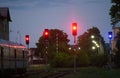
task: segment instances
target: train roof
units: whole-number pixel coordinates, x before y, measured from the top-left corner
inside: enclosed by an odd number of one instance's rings
[[[1,39],[0,40],[0,46],[3,46],[15,48],[26,48],[24,45],[14,42]]]

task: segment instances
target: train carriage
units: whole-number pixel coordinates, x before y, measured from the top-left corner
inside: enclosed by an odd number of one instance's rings
[[[20,44],[14,42],[8,41],[1,39],[0,40],[0,75],[7,74],[22,74],[26,72],[27,64],[27,51],[26,47]]]

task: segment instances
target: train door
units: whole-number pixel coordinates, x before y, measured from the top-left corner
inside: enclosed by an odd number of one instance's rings
[[[3,60],[4,56],[3,47],[0,47],[0,70],[2,71],[4,69],[4,65]]]
[[[14,61],[15,65],[14,63],[15,67],[16,70],[17,64],[16,66],[17,61],[16,63],[16,56],[17,58],[16,53],[16,49],[14,49],[14,57],[15,63]]]

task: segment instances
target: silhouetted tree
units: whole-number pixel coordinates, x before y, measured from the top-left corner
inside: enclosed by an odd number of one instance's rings
[[[91,35],[94,35],[95,36],[94,40],[100,45],[99,43],[101,43],[102,47],[103,45],[103,50],[105,50],[105,45],[104,47],[105,43],[104,40],[100,33],[99,29],[96,27],[95,27],[88,29],[87,32],[83,33],[83,35],[78,36],[78,46],[80,46],[81,50],[81,52],[85,52],[87,55],[84,55],[87,57],[83,57],[86,58],[86,64],[90,62],[92,66],[93,62],[94,63],[96,64],[93,64],[99,66],[103,64],[103,62],[104,64],[106,60],[104,60],[108,58],[105,58],[105,55],[104,54],[98,57],[98,53],[97,55],[98,49],[94,50],[93,52],[92,47],[94,45],[96,45],[92,43]],[[99,60],[99,58],[102,58],[100,57],[104,57],[103,59]],[[101,61],[102,63],[102,64],[100,63]],[[94,57],[94,62],[93,60]],[[88,55],[88,57],[86,56]],[[87,60],[88,59],[90,60]]]
[[[111,16],[111,21],[112,23],[110,24],[115,25],[119,20],[120,22],[120,0],[111,0],[112,5],[110,9],[110,13],[109,13]]]
[[[87,32],[83,33],[83,35],[78,36],[78,46],[80,46],[82,50],[84,50],[85,52],[85,49],[87,53],[90,54],[92,51],[91,46],[92,48],[93,43],[92,42],[91,35],[94,35],[95,37],[95,39],[94,40],[98,42],[100,41],[102,44],[103,46],[105,43],[102,36],[101,37],[100,32],[98,28],[96,27],[94,27],[89,29],[88,28]]]
[[[62,30],[56,29],[50,29],[49,32],[48,46],[48,53],[49,59],[52,59],[56,53],[57,53],[56,48],[57,41],[55,40],[58,40],[58,52],[66,52],[67,54],[68,50],[68,41],[69,43],[68,35],[64,32]],[[39,39],[38,43],[36,43],[37,47],[37,51],[40,52],[42,58],[43,57],[45,56],[45,40],[43,36],[42,35]]]

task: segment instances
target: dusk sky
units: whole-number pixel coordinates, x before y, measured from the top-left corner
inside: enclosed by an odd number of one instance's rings
[[[30,35],[30,47],[36,47],[35,43],[37,43],[39,39],[42,35],[45,28],[52,29],[59,29],[68,34],[68,38],[70,39],[70,44],[73,44],[73,37],[71,31],[71,26],[72,22],[77,22],[78,24],[78,36],[83,34],[88,29],[93,27],[98,27],[100,31],[102,36],[103,36],[105,41],[107,42],[109,41],[108,36],[107,37],[109,31],[112,31],[112,28],[110,20],[109,10],[111,6],[111,0],[0,0],[0,7],[9,7],[10,14],[11,16],[12,22],[10,22],[10,31],[11,29],[10,36],[10,40],[12,41],[16,41],[25,45],[25,39],[24,39],[26,34]],[[17,33],[18,32],[20,33]]]

